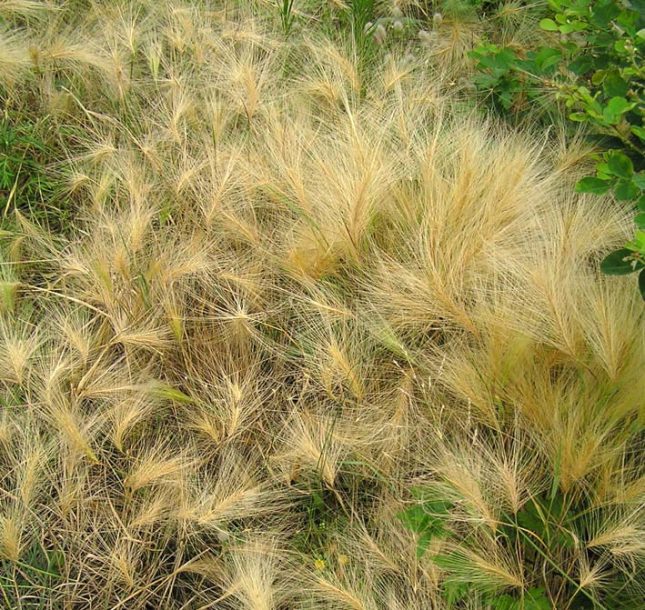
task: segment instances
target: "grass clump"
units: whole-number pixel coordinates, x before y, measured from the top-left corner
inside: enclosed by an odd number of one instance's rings
[[[454,74],[396,44],[375,44],[366,63],[354,38],[334,29],[352,14],[349,2],[331,2],[323,10],[294,3],[297,16],[287,38],[276,3],[123,1],[111,3],[5,3],[6,25],[0,44],[14,69],[0,72],[3,105],[24,117],[42,116],[47,166],[73,212],[60,228],[43,211],[55,195],[38,185],[42,206],[5,202],[8,227],[3,231],[0,318],[0,593],[7,608],[230,608],[251,610],[473,608],[571,609],[636,608],[643,594],[642,441],[645,350],[641,301],[626,278],[606,279],[598,262],[630,235],[630,209],[605,198],[573,192],[584,171],[578,142],[508,128],[465,107],[461,88],[450,92]],[[374,3],[375,20],[394,8],[421,20],[424,3]],[[327,16],[324,27],[299,27]]]

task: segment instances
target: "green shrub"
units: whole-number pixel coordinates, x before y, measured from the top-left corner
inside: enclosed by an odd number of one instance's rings
[[[645,175],[643,157],[645,150],[645,128],[643,124],[645,113],[645,69],[643,65],[643,53],[645,49],[645,13],[640,5],[612,0],[548,0],[548,14],[540,22],[540,28],[551,35],[550,44],[522,52],[516,49],[487,42],[478,46],[472,53],[478,71],[474,84],[489,96],[495,108],[506,112],[526,109],[526,102],[545,98],[545,92],[553,90],[557,101],[564,105],[569,120],[573,123],[584,123],[590,135],[603,151],[593,156],[596,163],[595,175],[581,179],[575,188],[578,192],[604,194],[611,191],[617,200],[631,203],[635,211],[636,235],[623,248],[610,254],[600,266],[607,274],[623,274],[639,272],[639,286],[645,299]]]

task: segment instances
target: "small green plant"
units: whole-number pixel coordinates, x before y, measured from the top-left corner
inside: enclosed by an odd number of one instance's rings
[[[45,549],[40,542],[33,542],[26,551],[23,559],[16,562],[0,561],[0,598],[7,608],[27,607],[32,608],[44,608],[48,606],[46,599],[54,588],[60,583],[64,569],[65,559],[63,552],[57,549]],[[28,597],[30,593],[34,601],[25,607],[24,602]]]
[[[281,23],[285,36],[289,36],[292,30],[295,20],[295,14],[293,10],[295,0],[279,0],[279,7]]]
[[[375,15],[375,0],[352,0],[349,9],[349,13],[352,35],[357,48],[361,56],[365,56],[371,46],[372,36],[375,26],[373,23]]]
[[[440,551],[432,554],[429,559],[444,571],[442,594],[450,607],[476,597],[488,607],[498,610],[552,610],[554,595],[567,607],[577,610],[587,609],[608,610],[615,607],[634,608],[635,598],[625,594],[628,577],[616,570],[614,586],[609,588],[604,599],[580,586],[561,566],[570,565],[589,535],[589,518],[595,510],[584,502],[575,501],[557,489],[553,493],[537,495],[528,501],[515,513],[503,512],[500,516],[495,539],[501,550],[512,551],[522,562],[527,589],[510,593],[471,576],[479,568],[472,561],[469,551],[469,540],[474,534],[465,534],[451,514],[457,507],[457,503],[441,497],[441,487],[429,487],[411,490],[416,502],[398,515],[404,527],[416,535],[418,558],[424,557],[432,541],[441,542]],[[559,582],[557,593],[548,589],[553,582]],[[591,551],[587,551],[590,563],[596,559]]]
[[[399,517],[406,528],[417,535],[417,554],[420,558],[424,555],[431,540],[447,536],[446,521],[453,504],[445,500],[427,496],[426,490],[418,488],[412,488],[412,494],[418,502],[400,513]]]
[[[467,599],[472,594],[478,594],[480,598],[487,606],[496,610],[551,610],[551,605],[543,587],[534,587],[525,592],[521,597],[499,592],[494,587],[489,588],[465,582],[459,574],[468,563],[468,557],[457,547],[449,552],[434,554],[431,560],[446,573],[442,587],[442,593],[445,600],[451,607]],[[454,541],[456,538],[450,526],[450,512],[455,507],[454,502],[439,498],[430,489],[412,489],[413,496],[418,500],[415,504],[400,513],[399,517],[406,528],[417,536],[417,557],[424,557],[429,545],[433,540]],[[510,528],[506,534],[510,543],[515,533]],[[524,520],[522,515],[518,514],[518,518]]]
[[[49,208],[57,193],[57,183],[51,176],[47,168],[49,161],[53,156],[51,149],[40,133],[43,127],[42,123],[35,122],[23,117],[13,117],[6,115],[0,119],[0,200],[2,220],[6,219],[10,210],[17,209],[23,212],[29,211],[33,218],[46,221],[55,227],[63,227],[67,220],[68,210]]]

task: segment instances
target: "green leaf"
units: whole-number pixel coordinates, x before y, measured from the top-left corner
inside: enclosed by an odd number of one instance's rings
[[[611,151],[606,156],[606,158],[609,170],[613,175],[623,178],[630,178],[634,172],[633,163],[625,154],[617,151]]]
[[[516,59],[516,55],[514,50],[510,48],[502,48],[494,57],[494,67],[500,70],[507,70],[511,68],[513,64]]]
[[[564,34],[572,33],[572,32],[576,31],[576,27],[574,24],[570,23],[566,23],[564,24],[559,26],[559,31]]]
[[[491,48],[479,47],[477,51],[472,55],[479,60],[479,68],[484,67],[496,71],[500,75],[510,69],[516,60],[516,55],[514,50],[508,47],[502,48]]]
[[[524,600],[524,610],[552,610],[552,605],[544,589],[540,587],[541,588],[532,588],[528,590]]]
[[[542,19],[539,23],[540,28],[547,31],[551,31],[553,32],[558,31],[559,27],[552,19],[544,18],[546,19]]]
[[[588,55],[581,55],[571,62],[569,63],[568,68],[570,70],[575,74],[579,76],[584,74],[591,70],[593,66],[593,59]]]
[[[399,518],[407,529],[414,533],[421,534],[426,530],[431,519],[431,516],[426,513],[421,505],[415,505],[398,514]]]
[[[640,229],[645,229],[645,212],[641,212],[635,216],[635,222],[636,226]]]
[[[450,607],[466,598],[470,590],[468,583],[457,582],[453,581],[444,582],[443,593],[444,597],[449,606]]]
[[[602,28],[608,27],[611,20],[615,18],[619,14],[620,10],[618,3],[613,1],[611,2],[594,2],[592,9],[592,18],[591,20],[593,24]]]
[[[513,104],[513,94],[509,91],[502,91],[498,96],[501,103],[505,110],[509,110]]]
[[[623,54],[627,53],[626,40],[622,39],[618,39],[614,44],[614,49],[617,53],[622,54]]]
[[[619,11],[616,17],[616,21],[630,37],[636,37],[636,26],[640,23],[643,12],[642,5],[639,6],[640,0],[633,2],[624,4],[628,7],[633,7],[637,10],[625,10]]]
[[[607,163],[603,161],[596,164],[596,175],[598,178],[610,180],[610,182],[613,178],[611,172],[609,171],[609,167]]]
[[[185,404],[193,403],[195,400],[180,390],[162,382],[158,382],[150,385],[150,393],[155,397],[160,399],[172,401]]]
[[[431,515],[444,517],[448,516],[449,512],[453,505],[453,503],[445,500],[435,499],[431,499],[433,500],[428,500],[423,504],[423,508],[426,513]]]
[[[533,56],[533,63],[537,72],[544,73],[548,71],[559,63],[562,59],[562,53],[556,49],[548,47],[543,47]]]
[[[614,192],[617,200],[622,201],[628,201],[636,199],[640,195],[640,190],[633,181],[626,179],[621,179],[617,184]]]
[[[507,594],[503,594],[495,597],[489,600],[488,599],[488,603],[493,610],[520,610],[520,601]]]
[[[617,71],[611,71],[606,76],[603,82],[603,89],[606,95],[610,97],[619,97],[627,95],[629,89],[629,85],[620,75]]]
[[[547,507],[547,511],[550,517],[556,522],[561,523],[566,514],[564,498],[562,494],[555,494],[552,498],[548,503]],[[541,502],[541,506],[543,505]]]
[[[608,275],[626,275],[632,273],[637,270],[636,265],[637,261],[634,260],[634,255],[632,251],[626,248],[622,248],[613,252],[604,258],[600,265],[600,268],[602,272]]]
[[[632,179],[634,183],[639,189],[644,190],[645,190],[645,171],[642,171],[637,173],[632,176]]]
[[[579,193],[590,193],[600,195],[607,193],[611,186],[611,182],[594,177],[586,177],[577,182],[574,190]]]
[[[634,108],[635,104],[627,101],[624,97],[617,96],[611,98],[603,110],[603,118],[610,124],[617,124],[624,113]]]
[[[529,500],[517,514],[517,519],[518,523],[523,529],[528,530],[536,534],[541,538],[545,538],[545,531],[543,519],[539,509],[538,508],[538,502],[534,499]]]
[[[635,237],[624,246],[631,251],[640,253],[641,255],[645,255],[645,231],[637,230]]]
[[[643,300],[645,300],[645,269],[644,269],[639,273],[638,280],[638,286]]]
[[[423,557],[431,540],[435,537],[432,532],[426,531],[419,538],[417,542],[416,554],[418,558]]]
[[[499,77],[486,73],[479,73],[474,76],[473,79],[474,84],[480,89],[483,90],[495,89],[500,81]]]
[[[643,141],[645,141],[645,128],[640,126],[632,126],[631,129],[632,133],[637,136],[637,137]]]

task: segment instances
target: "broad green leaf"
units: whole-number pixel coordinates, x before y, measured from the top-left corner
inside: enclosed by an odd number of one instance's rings
[[[607,256],[603,260],[600,265],[601,271],[608,275],[624,275],[632,273],[637,270],[633,252],[626,248],[622,248],[613,252]]]
[[[559,28],[557,24],[552,19],[544,18],[546,19],[542,19],[539,23],[540,28],[547,31],[551,31],[553,32],[558,31]]]
[[[573,532],[565,528],[560,527],[556,526],[556,530],[553,534],[553,540],[559,548],[574,549],[576,541],[576,537]]]
[[[499,78],[490,74],[485,73],[481,73],[474,76],[473,81],[476,86],[481,89],[487,90],[488,89],[493,89],[496,87],[500,80]]]
[[[637,187],[642,190],[645,190],[645,171],[640,171],[632,176],[632,180]]]
[[[528,590],[524,600],[524,610],[552,610],[552,605],[544,589],[540,587],[541,588],[532,588]]]
[[[559,63],[562,59],[562,53],[556,49],[548,47],[542,47],[535,55],[533,61],[535,66],[539,72],[545,72]]]
[[[596,175],[598,178],[610,180],[611,181],[613,177],[606,162],[603,161],[596,164]]]
[[[614,44],[614,49],[617,53],[621,55],[628,54],[629,52],[627,44],[627,41],[624,39],[618,39]]]
[[[626,179],[621,179],[617,184],[614,192],[617,200],[622,201],[628,201],[636,199],[640,195],[640,190],[633,181]]]
[[[416,505],[399,513],[399,518],[407,529],[414,533],[420,534],[424,532],[430,523],[431,517],[423,509],[421,505]]]
[[[602,84],[605,94],[611,97],[624,97],[627,93],[629,89],[629,85],[620,75],[617,71],[611,71],[606,76]]]
[[[515,51],[510,48],[506,47],[504,48],[498,48],[494,50],[488,50],[480,49],[475,56],[479,59],[480,68],[482,66],[502,73],[508,71],[513,65],[516,59]]]
[[[604,28],[609,26],[611,20],[615,18],[620,13],[620,8],[616,2],[595,2],[592,6],[592,15],[591,20],[594,25]]]
[[[560,31],[563,33],[580,32],[584,31],[588,29],[588,25],[584,21],[576,20],[560,26]]]
[[[609,124],[617,124],[624,113],[634,108],[635,104],[627,101],[624,97],[617,96],[611,98],[603,110],[603,117]]]
[[[626,244],[626,248],[632,251],[640,253],[645,255],[645,231],[638,230],[634,238]]]
[[[609,181],[594,177],[586,177],[577,182],[574,190],[579,193],[590,193],[600,195],[607,193],[611,187],[611,183]]]
[[[516,59],[516,54],[514,50],[510,48],[502,48],[494,57],[494,67],[495,67],[501,70],[507,70],[512,67],[513,64]]]
[[[604,80],[606,77],[606,71],[604,70],[597,70],[592,76],[591,80],[592,84],[597,85],[601,84]]]
[[[545,506],[548,513],[551,519],[559,523],[562,521],[566,514],[565,503],[564,498],[562,494],[557,493],[549,500],[544,505],[544,502],[540,502],[540,506]]]
[[[635,222],[636,226],[640,229],[645,229],[645,212],[641,212],[635,216]]]
[[[518,523],[523,529],[528,530],[536,534],[541,538],[545,538],[546,534],[543,520],[539,510],[536,500],[532,499],[527,502],[517,514],[517,519]]]
[[[633,163],[626,155],[618,151],[612,151],[607,154],[606,158],[609,170],[615,176],[622,178],[630,178],[634,172]]]
[[[513,104],[513,94],[509,91],[502,91],[499,95],[499,99],[501,103],[505,110],[509,110]]]
[[[639,6],[640,0],[637,0],[627,5],[628,6],[633,5],[639,12],[632,10],[623,10],[618,13],[616,17],[616,21],[627,33],[631,37],[636,37],[636,26],[641,21],[641,17],[643,13],[642,5]]]
[[[580,76],[588,72],[593,66],[593,60],[590,56],[586,55],[581,55],[571,62],[569,63],[568,68],[570,70],[575,74]]]

